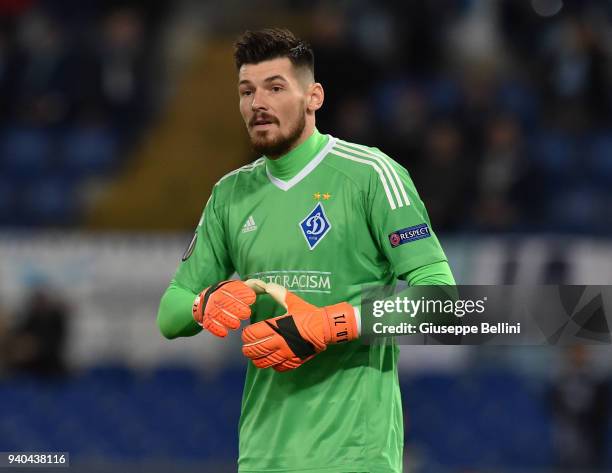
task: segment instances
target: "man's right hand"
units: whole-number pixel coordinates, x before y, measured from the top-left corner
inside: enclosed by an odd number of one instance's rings
[[[241,321],[249,319],[251,312],[250,305],[256,301],[256,293],[242,281],[232,280],[218,283],[205,289],[195,298],[192,309],[193,317],[198,324],[218,337],[227,337],[228,329],[235,330],[239,328]]]

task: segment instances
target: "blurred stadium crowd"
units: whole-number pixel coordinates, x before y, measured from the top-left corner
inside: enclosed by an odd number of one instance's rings
[[[441,238],[459,283],[609,283],[612,239],[612,1],[601,0],[262,1],[144,1],[0,0],[0,451],[54,450],[71,452],[84,471],[235,471],[236,433],[244,365],[237,346],[204,336],[169,342],[161,340],[152,322],[158,299],[189,237],[181,233],[170,241],[159,231],[170,214],[154,203],[141,211],[155,212],[137,237],[79,232],[91,222],[91,209],[101,192],[109,192],[128,171],[147,177],[140,144],[158,135],[179,93],[179,76],[199,61],[195,57],[174,70],[188,31],[196,31],[199,47],[231,59],[231,39],[246,28],[286,25],[310,41],[315,51],[317,80],[326,88],[325,106],[317,115],[319,131],[380,148],[408,168]],[[482,348],[403,347],[402,383],[406,418],[406,471],[431,472],[506,471],[609,471],[612,465],[610,350]],[[144,190],[160,193],[174,213],[186,206],[182,181],[172,182],[171,166],[190,168],[180,160],[185,149],[193,151],[212,182],[222,176],[209,154],[198,155],[186,134],[201,124],[193,121],[168,131],[187,146],[163,158],[159,181],[144,181]],[[217,76],[233,91],[234,71],[204,69],[188,90],[187,107],[218,121],[224,113],[238,118],[237,101],[219,107],[197,101],[196,89],[218,86]],[[142,189],[129,187],[113,211],[138,199]],[[190,233],[199,215],[191,214],[173,230]],[[239,140],[230,143],[244,164],[252,158]],[[112,211],[107,229],[127,231]],[[199,186],[195,207],[200,209],[210,189]],[[542,238],[523,245],[520,234]]]
[[[152,61],[157,46],[155,26],[158,22],[159,7],[152,1],[144,8],[105,2],[37,1],[24,0],[0,3],[0,171],[0,222],[5,225],[24,226],[61,226],[78,224],[83,195],[78,186],[91,178],[120,170],[130,145],[147,124],[154,109],[152,91],[155,75]]]

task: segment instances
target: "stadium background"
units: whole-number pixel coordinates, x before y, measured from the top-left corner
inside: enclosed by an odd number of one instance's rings
[[[238,335],[222,341],[206,335],[171,341],[163,340],[154,325],[158,301],[188,242],[213,183],[223,174],[253,159],[238,112],[230,42],[245,28],[284,25],[310,40],[315,49],[317,78],[326,89],[325,107],[317,116],[319,129],[348,140],[380,147],[410,170],[450,260],[459,284],[610,284],[612,274],[612,2],[581,0],[445,0],[378,2],[239,1],[207,2],[193,0],[137,2],[2,0],[0,8],[0,451],[68,451],[75,471],[235,471],[236,431],[245,361],[240,355]],[[574,471],[611,471],[612,441],[610,422],[612,351],[607,347],[567,350],[556,347],[402,347],[401,371],[406,423],[406,472],[542,472],[574,467]]]

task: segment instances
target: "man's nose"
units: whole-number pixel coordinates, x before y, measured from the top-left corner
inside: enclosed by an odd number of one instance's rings
[[[267,110],[267,104],[265,100],[264,95],[262,92],[263,91],[255,90],[252,96],[252,102],[251,106],[252,110]]]

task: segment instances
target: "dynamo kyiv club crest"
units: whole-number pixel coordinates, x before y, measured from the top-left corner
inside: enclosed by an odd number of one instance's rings
[[[312,211],[299,223],[311,251],[313,250],[329,231],[331,229],[331,225],[326,215],[321,203],[318,203]]]

